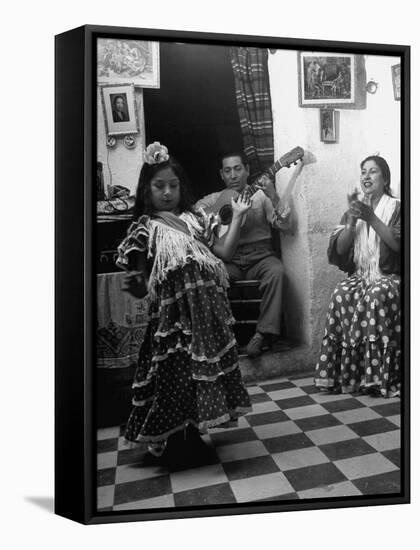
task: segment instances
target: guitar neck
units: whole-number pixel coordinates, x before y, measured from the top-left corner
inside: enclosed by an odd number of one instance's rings
[[[269,168],[263,173],[270,178],[273,179],[275,175],[279,170],[285,166],[289,167],[293,163],[297,164],[297,161],[302,160],[304,156],[304,151],[301,146],[296,146],[278,160]],[[255,184],[251,184],[250,187],[251,193],[254,194],[258,189]]]
[[[295,168],[293,173],[281,198],[281,200],[284,204],[288,202],[293,191],[294,186],[297,179],[302,169],[304,164],[303,162],[299,162]],[[277,172],[283,167],[279,161],[275,161],[277,162],[268,170],[263,174],[273,175]],[[252,184],[248,187],[251,189],[251,195],[255,194],[255,192],[259,190],[257,189],[256,184]]]
[[[279,160],[273,164],[270,168],[263,172],[263,175],[267,175],[268,177],[273,178],[275,175],[283,166]],[[252,195],[258,190],[255,183],[249,185],[250,190]],[[258,182],[258,177],[257,180]]]
[[[279,160],[278,159],[265,173],[271,178],[273,178],[275,175],[283,166]]]

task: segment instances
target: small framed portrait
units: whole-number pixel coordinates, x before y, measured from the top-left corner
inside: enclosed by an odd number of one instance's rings
[[[338,112],[333,109],[320,109],[320,138],[322,142],[327,143],[337,143],[337,118]]]
[[[401,91],[400,93],[401,87],[401,68],[400,64],[396,64],[396,65],[391,66],[392,80],[393,85],[394,99],[399,101],[401,98]]]
[[[298,52],[299,102],[299,107],[325,107],[331,106],[343,108],[358,108],[363,107],[358,100],[357,93],[358,57],[354,54],[315,52]]]
[[[106,38],[98,38],[97,43],[97,75],[98,83],[119,84],[131,82],[136,86],[147,88],[160,88],[159,51],[159,43],[150,41],[110,39]]]
[[[103,108],[106,130],[108,136],[112,136],[134,134],[139,132],[139,128],[138,115],[135,97],[135,89],[133,84],[125,85],[107,85],[101,86],[101,96]]]

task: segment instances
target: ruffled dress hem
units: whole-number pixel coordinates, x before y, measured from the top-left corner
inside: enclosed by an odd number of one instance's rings
[[[184,429],[188,426],[191,425],[198,429],[201,434],[206,433],[208,429],[219,427],[223,427],[232,422],[236,422],[238,418],[252,411],[252,407],[238,407],[217,418],[204,421],[197,422],[191,419],[186,420],[177,426],[169,430],[162,434],[156,435],[145,435],[139,434],[135,440],[124,438],[123,445],[130,448],[137,448],[141,443],[160,442],[165,442],[172,435]]]

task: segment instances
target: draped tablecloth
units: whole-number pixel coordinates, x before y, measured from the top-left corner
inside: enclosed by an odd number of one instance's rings
[[[111,368],[129,367],[137,362],[138,352],[144,336],[148,321],[147,312],[148,307],[147,298],[140,300],[121,290],[124,279],[124,272],[97,274],[97,315],[96,348],[97,366]]]

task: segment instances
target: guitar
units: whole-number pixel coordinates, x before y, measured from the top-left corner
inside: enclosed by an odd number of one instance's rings
[[[240,194],[238,191],[231,189],[226,189],[221,192],[215,203],[210,207],[204,209],[206,213],[210,213],[219,214],[221,225],[226,227],[221,228],[219,236],[220,237],[227,232],[228,227],[232,220],[233,213],[231,205],[231,199],[236,200]],[[304,151],[301,147],[297,146],[284,155],[262,174],[272,178],[282,167],[288,167],[292,164],[297,164],[298,161],[302,159],[304,155]],[[263,176],[259,176],[256,181],[249,185],[248,186],[247,191],[251,197],[253,195],[260,189],[257,186],[259,179]],[[244,223],[246,215],[244,216],[242,224]]]

